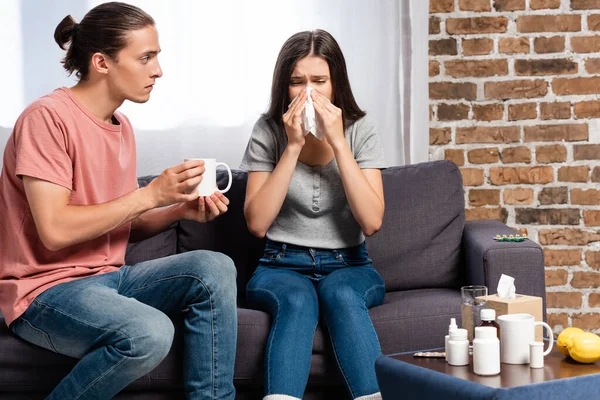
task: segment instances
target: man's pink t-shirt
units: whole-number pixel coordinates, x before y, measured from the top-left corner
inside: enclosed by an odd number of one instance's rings
[[[40,293],[58,284],[81,278],[117,270],[123,264],[131,223],[126,224],[95,239],[55,251],[48,250],[40,240],[25,193],[21,177],[25,175],[41,179],[70,189],[70,205],[94,205],[112,201],[137,189],[135,141],[131,124],[123,114],[117,112],[113,115],[120,124],[106,123],[92,115],[77,99],[71,90],[63,87],[35,101],[21,114],[5,147],[0,183],[0,308],[8,325],[22,314]]]

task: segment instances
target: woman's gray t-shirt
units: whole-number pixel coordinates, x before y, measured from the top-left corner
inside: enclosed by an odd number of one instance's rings
[[[286,197],[279,213],[266,233],[267,239],[296,245],[316,248],[337,249],[358,245],[364,241],[364,236],[360,227],[353,215],[347,200],[335,157],[330,163],[324,166],[310,166],[298,161],[292,177]],[[249,171],[273,171],[280,159],[287,145],[287,134],[262,116],[256,123],[241,163],[240,168]],[[345,135],[358,166],[362,169],[378,169],[385,168],[385,161],[378,134],[375,126],[368,117],[364,117],[345,129]]]

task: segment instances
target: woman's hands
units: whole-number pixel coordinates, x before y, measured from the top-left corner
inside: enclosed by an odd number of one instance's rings
[[[315,90],[311,90],[311,96],[317,116],[317,125],[318,129],[322,129],[325,136],[328,142],[334,149],[341,144],[345,142],[344,127],[342,110],[331,103],[330,100]]]
[[[305,140],[301,123],[301,116],[303,111],[304,111],[307,98],[306,87],[300,93],[293,102],[289,109],[283,116],[283,121],[288,139],[288,146],[297,146],[300,148],[304,147]]]

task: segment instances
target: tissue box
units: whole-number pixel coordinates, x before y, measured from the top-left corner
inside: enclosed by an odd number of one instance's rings
[[[497,318],[499,315],[522,313],[531,314],[535,319],[535,321],[543,321],[543,303],[541,297],[530,296],[517,294],[514,299],[502,298],[498,297],[497,294],[482,296],[476,299],[486,301],[486,308],[495,309]],[[543,327],[537,325],[536,330],[536,341],[543,341]]]

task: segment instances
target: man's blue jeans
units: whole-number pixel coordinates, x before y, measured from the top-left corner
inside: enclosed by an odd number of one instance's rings
[[[368,308],[382,304],[385,292],[384,282],[372,266],[364,243],[355,247],[338,250],[313,249],[270,241],[266,243],[265,253],[247,286],[247,297],[251,304],[269,312],[272,317],[272,324],[265,353],[265,395],[280,394],[302,398],[309,374],[314,333],[320,316],[331,340],[335,358],[350,394],[354,398],[379,392],[374,366],[376,357],[381,354],[378,338],[369,315]]]
[[[51,351],[80,359],[73,369],[50,394],[48,399],[64,400],[87,399],[110,399],[134,380],[153,370],[169,352],[175,328],[167,315],[184,313],[184,389],[188,399],[234,399],[233,375],[237,335],[236,290],[236,269],[231,259],[220,253],[205,251],[194,251],[123,267],[115,272],[75,280],[57,285],[40,294],[22,316],[9,326],[17,336]]]

